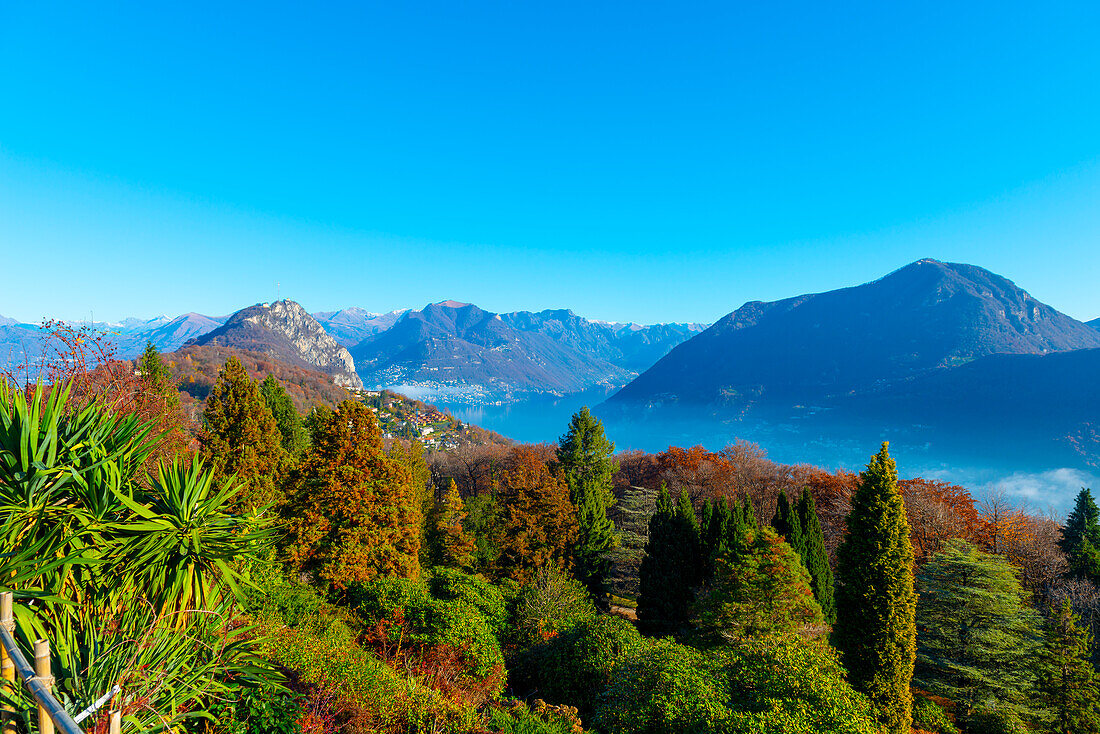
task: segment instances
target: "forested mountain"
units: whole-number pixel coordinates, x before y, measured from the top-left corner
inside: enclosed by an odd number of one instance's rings
[[[927,259],[909,265],[878,280],[859,286],[767,303],[750,302],[675,349],[612,398],[617,403],[650,403],[675,402],[742,406],[760,403],[789,405],[812,404],[938,369],[956,366],[992,354],[1039,354],[1100,347],[1100,333],[1038,301],[1007,279],[976,266],[945,263]]]
[[[1098,318],[1085,323],[1097,329],[1100,329],[1100,318]]]
[[[336,385],[356,389],[363,385],[355,371],[354,364],[348,351],[327,334],[317,321],[294,301],[282,300],[270,304],[262,303],[241,310],[229,317],[221,327],[190,341],[189,345],[214,345],[267,354],[289,364],[316,369],[333,376]]]
[[[323,326],[326,332],[342,345],[350,348],[367,338],[390,328],[408,309],[397,310],[386,313],[374,313],[358,307],[351,307],[336,311],[312,313],[313,317]]]
[[[382,385],[412,382],[480,388],[493,394],[531,391],[574,392],[599,384],[609,385],[624,384],[632,376],[629,371],[595,355],[580,351],[542,332],[521,330],[500,315],[485,311],[473,305],[451,301],[443,301],[406,314],[390,329],[360,343],[351,350],[360,374],[368,385]]]

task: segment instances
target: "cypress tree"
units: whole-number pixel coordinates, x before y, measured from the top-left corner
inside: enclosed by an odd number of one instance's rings
[[[1038,616],[1029,608],[1015,568],[1002,556],[981,552],[965,541],[956,539],[950,542],[923,567],[918,581],[919,597],[916,619],[920,631],[915,679],[921,688],[954,701],[964,721],[969,719],[976,708],[991,701],[999,708],[1009,709],[1018,714],[1027,706],[1034,679],[1032,654],[1036,649]]]
[[[469,572],[473,567],[476,550],[476,540],[465,530],[462,523],[467,514],[455,482],[452,478],[442,499],[433,509],[428,524],[428,558],[430,566],[446,566]]]
[[[203,415],[204,430],[199,435],[200,456],[214,468],[216,480],[233,474],[245,489],[236,497],[240,508],[259,507],[275,501],[279,496],[277,485],[285,468],[286,456],[276,422],[265,402],[256,383],[250,378],[242,364],[236,357],[229,357],[207,399]]]
[[[847,534],[839,550],[835,592],[837,616],[833,637],[853,686],[867,694],[875,708],[877,719],[889,734],[909,734],[913,702],[910,689],[915,657],[915,598],[913,569],[914,558],[903,500],[898,487],[896,467],[885,443],[862,473],[847,521]]]
[[[724,497],[714,503],[708,523],[701,523],[704,569],[705,578],[709,580],[713,573],[715,560],[727,554],[729,547],[728,535],[732,518],[731,511],[728,503]],[[704,515],[707,506],[704,504]]]
[[[745,528],[755,530],[761,527],[755,515],[755,509],[748,497],[744,497],[742,502],[741,523]]]
[[[578,532],[574,549],[575,573],[598,602],[606,603],[606,578],[611,566],[610,552],[618,545],[614,524],[606,514],[613,501],[613,476],[619,467],[613,458],[614,444],[606,439],[602,423],[592,415],[586,406],[572,417],[568,432],[558,440],[557,459],[569,487],[570,499],[576,509]]]
[[[1073,612],[1067,598],[1058,610],[1051,609],[1051,616],[1044,625],[1044,642],[1039,658],[1037,688],[1039,700],[1052,715],[1051,730],[1054,734],[1100,734],[1100,685],[1096,671],[1090,662],[1091,634],[1080,626],[1079,618]]]
[[[152,391],[165,397],[167,408],[173,408],[179,405],[179,393],[172,382],[170,366],[164,362],[158,348],[148,339],[147,343],[138,363],[141,379]]]
[[[772,527],[778,535],[782,536],[795,552],[804,560],[805,556],[805,548],[800,519],[795,509],[790,504],[785,492],[781,490],[778,497],[776,511],[771,522]]]
[[[649,522],[649,537],[639,571],[639,596],[637,610],[640,629],[647,634],[660,635],[673,634],[680,630],[689,620],[695,592],[694,588],[699,579],[699,531],[687,492],[682,492],[677,505],[673,506],[667,487],[663,484],[656,503],[656,510]]]
[[[826,623],[833,624],[836,620],[836,607],[834,597],[834,585],[833,576],[824,543],[823,533],[813,496],[808,487],[804,489],[798,505],[798,514],[800,521],[805,552],[803,556],[804,563],[811,577],[811,585],[815,598],[820,606]]]
[[[273,375],[269,375],[260,383],[260,392],[275,421],[281,437],[281,445],[290,456],[298,458],[308,445],[308,437],[301,418],[290,397],[281,383]]]
[[[1100,511],[1089,489],[1083,488],[1077,496],[1074,509],[1068,517],[1059,544],[1069,561],[1068,575],[1087,579],[1095,583],[1100,582]]]

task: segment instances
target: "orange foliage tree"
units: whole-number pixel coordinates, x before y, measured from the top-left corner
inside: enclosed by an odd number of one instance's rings
[[[385,453],[381,431],[374,415],[366,405],[346,400],[334,410],[321,413],[313,432],[313,444],[292,476],[288,501],[283,510],[289,527],[286,546],[290,560],[302,570],[313,572],[337,590],[379,576],[417,577],[420,571],[419,560],[421,521],[420,497],[408,467]]]
[[[500,552],[497,562],[498,573],[524,583],[540,568],[551,565],[566,571],[570,565],[569,550],[575,541],[578,530],[574,507],[570,501],[568,485],[562,476],[549,470],[547,464],[532,447],[522,446],[512,450],[508,462],[511,468],[504,471],[499,496],[501,511],[498,545]]]

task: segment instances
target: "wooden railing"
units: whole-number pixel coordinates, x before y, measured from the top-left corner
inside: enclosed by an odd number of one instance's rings
[[[2,673],[0,684],[9,695],[13,692],[16,672],[38,704],[38,734],[55,734],[55,727],[65,734],[83,734],[76,720],[71,717],[52,693],[54,679],[51,673],[50,649],[48,640],[37,640],[34,644],[34,667],[29,664],[14,638],[13,596],[11,592],[2,592],[0,596],[0,666]],[[9,704],[4,704],[0,717],[3,734],[15,734],[15,709]],[[119,734],[121,727],[121,713],[114,709],[109,718],[109,734]],[[109,696],[96,703],[101,706]],[[97,706],[83,715],[92,714]]]

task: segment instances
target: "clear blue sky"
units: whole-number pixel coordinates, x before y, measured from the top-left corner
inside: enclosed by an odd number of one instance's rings
[[[274,284],[313,311],[357,305],[378,311],[452,298],[497,311],[561,307],[609,320],[713,320],[751,299],[766,300],[864,282],[921,257],[976,263],[1009,277],[1039,298],[1081,319],[1100,317],[1100,4],[1094,2],[844,3],[278,3],[55,3],[44,0],[0,5],[0,313],[21,319],[144,316],[193,310],[218,315],[274,296]]]

